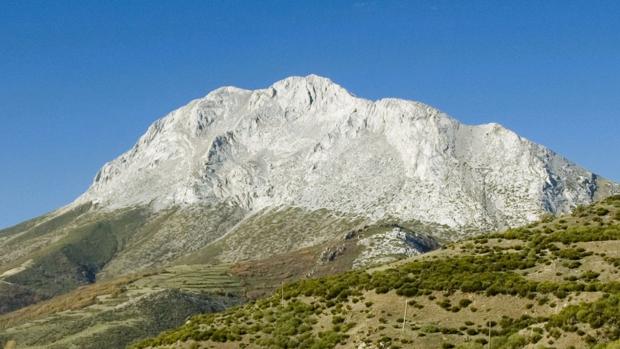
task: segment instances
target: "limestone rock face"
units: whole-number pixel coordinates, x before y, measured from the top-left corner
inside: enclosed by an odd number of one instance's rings
[[[91,203],[104,210],[147,205],[154,210],[198,204],[229,204],[251,212],[270,207],[291,206],[314,210],[323,208],[376,220],[387,217],[443,224],[456,228],[468,227],[485,230],[522,224],[535,219],[545,212],[564,212],[577,205],[591,203],[597,196],[619,191],[617,186],[574,164],[542,146],[535,144],[496,124],[472,126],[463,124],[432,107],[418,102],[395,99],[367,100],[356,97],[326,78],[312,75],[305,77],[289,77],[267,88],[252,91],[231,87],[220,88],[172,112],[152,125],[132,149],[105,165],[98,173],[91,187],[73,205]]]

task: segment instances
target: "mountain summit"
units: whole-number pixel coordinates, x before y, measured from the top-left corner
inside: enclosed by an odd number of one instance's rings
[[[104,210],[142,205],[157,210],[200,203],[225,203],[251,213],[269,207],[298,207],[311,210],[326,209],[340,213],[367,217],[372,220],[390,217],[442,224],[455,228],[470,227],[483,230],[519,225],[535,219],[545,212],[556,213],[587,203],[618,188],[594,174],[496,124],[472,126],[462,124],[436,109],[421,103],[396,99],[367,100],[356,97],[326,78],[310,75],[306,77],[288,77],[267,88],[253,91],[230,87],[216,89],[203,98],[195,100],[155,122],[133,148],[100,169],[90,189],[73,204],[92,203]]]
[[[200,269],[199,265],[220,265],[251,278],[274,274],[266,286],[285,278],[318,276],[391,261],[435,249],[443,243],[488,230],[527,223],[546,213],[559,213],[619,191],[619,187],[496,124],[474,126],[464,125],[433,108],[417,102],[394,99],[371,101],[358,98],[324,77],[312,76],[287,78],[267,88],[253,91],[230,87],[220,88],[156,121],[131,150],[102,167],[89,190],[68,206],[0,232],[0,314],[74,290],[79,286],[163,268]]]

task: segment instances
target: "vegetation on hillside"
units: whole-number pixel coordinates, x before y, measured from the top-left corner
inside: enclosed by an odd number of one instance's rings
[[[121,348],[133,341],[155,335],[163,330],[179,326],[191,315],[222,310],[226,307],[240,303],[242,291],[240,281],[230,273],[228,264],[215,266],[179,266],[151,272],[126,276],[109,281],[83,286],[68,293],[0,316],[0,349],[11,341],[16,349],[22,348],[43,347],[53,349],[75,348],[94,349]]]
[[[166,332],[158,337],[135,344],[133,348],[157,347],[187,343],[196,348],[215,347],[231,342],[240,347],[295,348],[330,348],[351,344],[382,348],[414,347],[475,348],[487,344],[490,336],[492,348],[518,348],[531,344],[541,347],[587,347],[620,340],[620,283],[618,277],[620,226],[620,196],[613,196],[593,206],[577,208],[572,215],[560,217],[545,217],[541,222],[455,244],[435,253],[387,268],[353,271],[336,276],[303,280],[286,285],[272,296],[217,314],[199,315],[178,329]],[[406,304],[411,310],[406,314],[394,314],[394,304]],[[496,300],[512,302],[503,307]]]
[[[95,282],[96,275],[117,252],[131,234],[144,220],[144,213],[138,210],[129,210],[113,218],[105,217],[95,222],[86,222],[70,229],[72,233],[64,235],[59,231],[56,240],[42,247],[34,253],[28,256],[32,262],[27,268],[4,278],[6,282],[29,290],[35,297],[19,297],[20,304],[9,311],[42,299],[47,299],[72,290],[80,286]],[[37,234],[41,235],[45,229],[55,229],[77,218],[83,210],[74,210],[50,220],[30,230],[24,235],[19,235],[15,240],[10,242],[9,246]]]

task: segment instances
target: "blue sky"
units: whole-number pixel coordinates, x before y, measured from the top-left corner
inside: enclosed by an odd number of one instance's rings
[[[359,96],[372,99],[391,96],[421,101],[439,108],[467,124],[498,122],[526,137],[547,146],[583,166],[611,179],[620,180],[620,119],[620,2],[612,1],[224,1],[24,1],[5,0],[0,3],[0,227],[10,225],[66,204],[86,189],[100,166],[129,148],[155,119],[223,84],[258,89],[287,76],[313,73],[327,76]]]

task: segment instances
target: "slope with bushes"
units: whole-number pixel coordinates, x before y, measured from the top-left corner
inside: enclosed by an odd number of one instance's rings
[[[256,347],[275,348],[453,348],[481,348],[489,343],[491,348],[571,348],[601,347],[620,338],[620,196],[613,196],[591,206],[577,208],[570,216],[546,217],[538,223],[450,245],[440,250],[405,261],[373,269],[353,271],[329,277],[302,280],[285,285],[269,297],[219,313],[194,317],[183,326],[136,344],[132,348],[174,347],[209,348]]]

